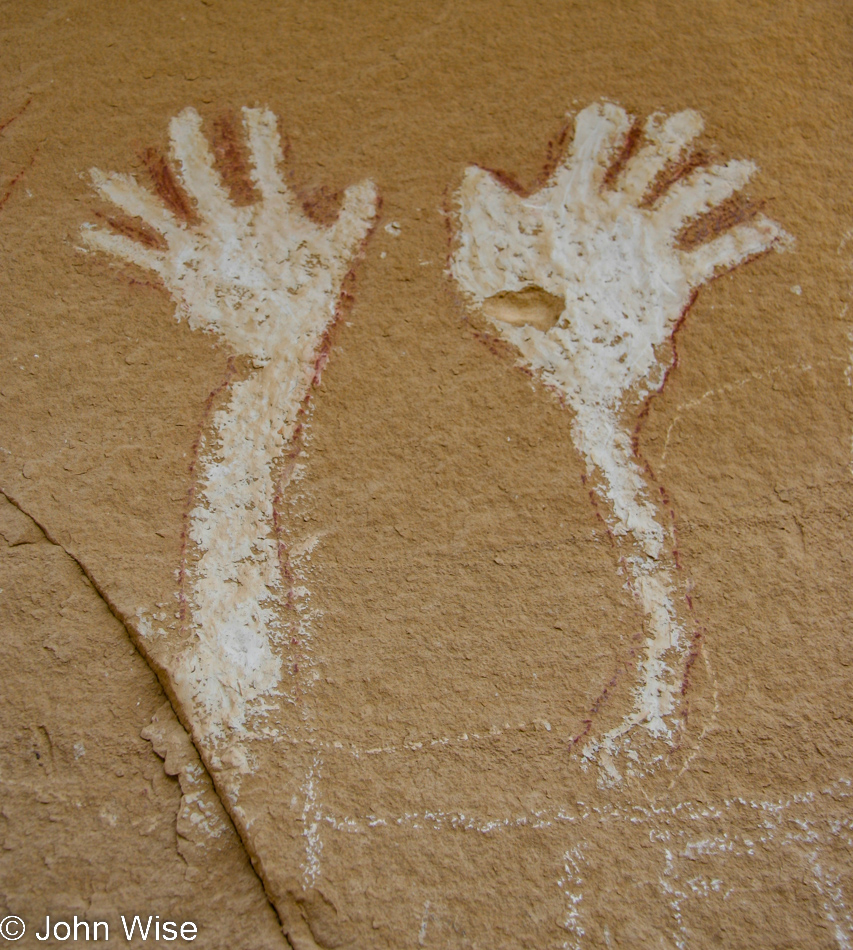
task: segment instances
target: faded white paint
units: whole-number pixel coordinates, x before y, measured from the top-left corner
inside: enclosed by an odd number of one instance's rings
[[[660,172],[685,153],[702,128],[701,116],[691,110],[670,116],[652,115],[644,124],[642,141],[611,187],[606,182],[607,171],[623,147],[634,120],[621,107],[607,103],[589,106],[578,115],[570,154],[542,189],[526,198],[514,193],[478,166],[468,168],[457,196],[458,220],[450,271],[473,304],[481,309],[503,338],[516,347],[523,363],[557,391],[574,413],[573,440],[608,507],[611,532],[629,549],[624,558],[646,625],[645,654],[639,662],[639,682],[633,709],[615,729],[585,746],[584,760],[597,759],[607,782],[619,782],[618,756],[629,749],[631,731],[640,725],[655,738],[672,741],[677,703],[677,676],[687,645],[676,607],[675,565],[661,513],[632,448],[632,407],[662,384],[671,358],[665,347],[697,288],[720,272],[772,247],[783,247],[790,239],[778,225],[761,215],[687,251],[678,247],[678,236],[688,222],[738,192],[756,171],[752,162],[735,161],[696,170],[679,180],[652,204],[643,201]],[[563,307],[553,320],[548,319],[548,299]],[[520,295],[517,319],[512,316],[513,294]]]
[[[563,950],[581,950],[582,942],[585,932],[581,917],[581,904],[583,900],[583,877],[581,871],[584,861],[580,846],[574,846],[565,852],[563,859],[563,872],[557,883],[566,900],[566,915],[562,925],[570,936],[563,944]]]
[[[303,866],[303,879],[306,886],[311,888],[315,885],[320,874],[320,858],[323,846],[320,834],[320,824],[323,819],[323,814],[318,800],[317,785],[321,761],[319,756],[315,756],[313,763],[306,776],[302,791],[304,803],[302,814],[303,836],[305,840],[306,857]]]
[[[239,354],[250,358],[256,370],[232,385],[227,403],[212,419],[213,438],[201,447],[197,501],[189,517],[189,533],[197,555],[187,567],[192,639],[172,676],[183,702],[194,711],[195,725],[209,739],[227,730],[244,733],[251,704],[277,687],[282,675],[278,644],[284,635],[279,607],[284,592],[273,528],[273,509],[278,465],[292,436],[300,407],[309,391],[323,335],[334,318],[343,281],[376,216],[377,194],[369,180],[347,189],[337,221],[329,228],[317,226],[305,215],[285,185],[278,170],[282,152],[274,114],[264,109],[243,109],[243,120],[252,162],[252,178],[261,200],[247,208],[232,205],[218,176],[197,112],[188,108],[171,121],[170,133],[176,172],[195,205],[200,223],[188,226],[130,176],[91,170],[92,180],[100,195],[160,233],[167,248],[151,248],[109,230],[87,226],[82,230],[85,244],[156,272],[178,304],[178,314],[194,328],[215,331]]]
[[[847,365],[845,371],[845,380],[848,387],[853,388],[853,328],[848,329],[847,337],[849,345],[847,357]],[[845,303],[839,315],[840,321],[846,321],[848,316],[849,308],[849,303]],[[838,250],[839,254],[844,249],[853,232],[847,232],[840,243]],[[851,433],[850,440],[851,460],[848,466],[850,473],[853,474],[853,433]],[[848,269],[853,268],[853,263],[849,262],[847,264]]]
[[[538,853],[559,848],[562,858],[556,871],[561,907],[559,922],[565,933],[563,947],[576,950],[594,938],[594,925],[603,908],[601,893],[584,895],[585,867],[593,865],[584,852],[592,842],[611,841],[618,851],[626,825],[643,831],[645,859],[657,863],[657,893],[671,910],[661,938],[685,950],[698,946],[692,916],[701,902],[719,895],[724,903],[737,893],[745,872],[750,884],[750,902],[772,893],[780,874],[785,880],[801,881],[815,891],[813,906],[840,950],[848,950],[853,944],[853,914],[849,911],[851,875],[843,858],[853,846],[853,821],[850,810],[851,781],[844,777],[817,789],[775,798],[708,797],[698,800],[614,801],[596,805],[573,800],[551,802],[541,810],[494,814],[435,811],[340,816],[312,805],[308,810],[330,831],[330,847],[338,834],[364,836],[376,827],[404,830],[401,840],[411,842],[411,832],[432,836],[469,834],[488,837],[495,843],[503,836],[516,836],[520,831],[536,837]],[[616,905],[625,895],[605,879],[603,883]],[[433,853],[428,840],[421,853]],[[599,916],[606,941],[609,930]]]
[[[418,946],[424,946],[426,938],[428,925],[430,918],[430,900],[425,901],[425,902],[419,930],[418,935]]]

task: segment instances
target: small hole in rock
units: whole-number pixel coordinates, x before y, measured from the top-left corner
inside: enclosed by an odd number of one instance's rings
[[[488,318],[517,326],[530,325],[544,332],[556,325],[565,306],[564,300],[537,286],[530,286],[518,292],[503,292],[488,298],[483,302],[482,309]]]

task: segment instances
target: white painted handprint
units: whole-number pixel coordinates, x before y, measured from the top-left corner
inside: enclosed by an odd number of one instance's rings
[[[696,112],[650,116],[641,128],[621,107],[606,103],[585,108],[577,117],[573,142],[566,158],[540,190],[526,196],[479,167],[468,168],[457,196],[458,218],[450,271],[473,304],[479,307],[502,337],[518,349],[523,363],[555,390],[574,413],[573,439],[609,508],[609,527],[623,546],[623,559],[645,618],[646,638],[633,710],[617,728],[584,747],[584,759],[598,757],[608,782],[620,779],[616,757],[628,753],[634,728],[641,726],[653,737],[671,743],[676,726],[680,685],[677,674],[686,653],[686,639],[676,606],[676,566],[658,506],[631,441],[642,397],[662,387],[673,356],[665,345],[702,285],[718,274],[789,240],[783,229],[736,196],[756,170],[752,162],[738,161],[708,166],[691,153],[690,144],[703,127]]]
[[[98,193],[144,226],[112,219],[110,229],[84,226],[84,243],[157,273],[192,328],[212,330],[224,337],[236,353],[251,359],[254,370],[232,385],[228,401],[212,418],[215,439],[201,447],[196,504],[189,516],[189,536],[197,551],[186,567],[191,635],[173,675],[175,689],[194,714],[196,727],[208,737],[244,729],[252,702],[275,688],[281,677],[280,643],[285,638],[279,609],[288,587],[280,572],[279,543],[274,524],[274,500],[288,476],[282,464],[297,427],[299,413],[324,363],[323,337],[335,317],[345,278],[366,239],[378,207],[375,186],[367,180],[346,190],[337,220],[326,228],[308,218],[279,175],[282,153],[275,116],[265,109],[243,109],[243,123],[251,157],[250,180],[259,200],[239,206],[229,199],[195,110],[187,109],[171,121],[170,132],[177,181],[164,161],[156,177],[158,197],[127,175],[91,171]]]

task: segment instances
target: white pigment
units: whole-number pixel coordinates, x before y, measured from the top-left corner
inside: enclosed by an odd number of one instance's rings
[[[608,506],[611,533],[630,547],[631,586],[645,617],[646,637],[633,708],[615,729],[586,746],[583,757],[600,761],[605,782],[618,782],[622,776],[614,762],[639,725],[655,738],[671,741],[676,724],[677,686],[673,679],[688,646],[676,609],[675,565],[659,510],[633,451],[628,400],[638,401],[663,384],[670,357],[663,352],[696,289],[722,271],[789,240],[782,228],[761,214],[696,247],[681,249],[677,238],[686,224],[738,192],[757,169],[751,162],[735,161],[694,170],[652,203],[642,201],[661,171],[685,153],[702,128],[701,116],[692,111],[648,117],[639,148],[627,160],[613,187],[607,187],[606,173],[625,143],[634,119],[616,105],[605,103],[588,107],[577,116],[572,149],[544,187],[527,197],[516,194],[479,166],[468,168],[457,196],[458,224],[450,271],[473,305],[480,307],[502,337],[516,347],[522,363],[558,392],[574,414],[573,439]],[[564,304],[552,327],[499,317],[502,296],[538,288]]]

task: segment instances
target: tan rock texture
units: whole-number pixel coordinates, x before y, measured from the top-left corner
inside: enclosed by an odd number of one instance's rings
[[[0,680],[2,691],[2,803],[1,912],[21,916],[29,926],[23,945],[61,946],[61,941],[35,942],[47,915],[55,920],[107,920],[114,946],[121,935],[120,915],[160,914],[162,920],[197,921],[207,946],[283,948],[286,944],[262,886],[186,734],[175,717],[155,677],[73,559],[45,537],[35,523],[8,502],[0,498],[0,554],[2,569]]]
[[[0,314],[0,653],[1,911],[27,920],[26,947],[46,916],[105,915],[147,913],[199,923],[198,946],[399,948],[840,947],[853,946],[851,635],[851,269],[853,265],[851,11],[846,3],[488,3],[101,2],[6,4],[0,71]],[[309,418],[300,474],[279,506],[282,533],[312,612],[304,662],[244,763],[215,760],[196,730],[205,773],[169,706],[191,732],[195,723],[141,635],[140,614],[179,631],[179,575],[199,442],[233,378],[251,371],[222,341],[175,320],[175,303],[151,273],[81,249],[80,227],[114,211],[92,191],[89,168],[128,172],[146,184],[152,148],[168,154],[168,120],[192,105],[210,136],[245,105],[268,108],[280,118],[289,187],[318,218],[332,220],[343,188],[370,178],[383,198],[381,218],[358,266]],[[635,430],[635,456],[652,472],[672,521],[679,569],[689,578],[693,643],[678,743],[641,775],[610,786],[581,761],[579,738],[613,729],[631,706],[642,623],[572,437],[572,416],[491,334],[448,275],[455,194],[469,165],[483,165],[535,191],[569,138],[574,113],[604,99],[639,117],[695,109],[706,121],[700,145],[712,160],[751,159],[759,168],[746,194],[795,239],[788,253],[765,255],[702,288],[676,334],[676,363]]]

